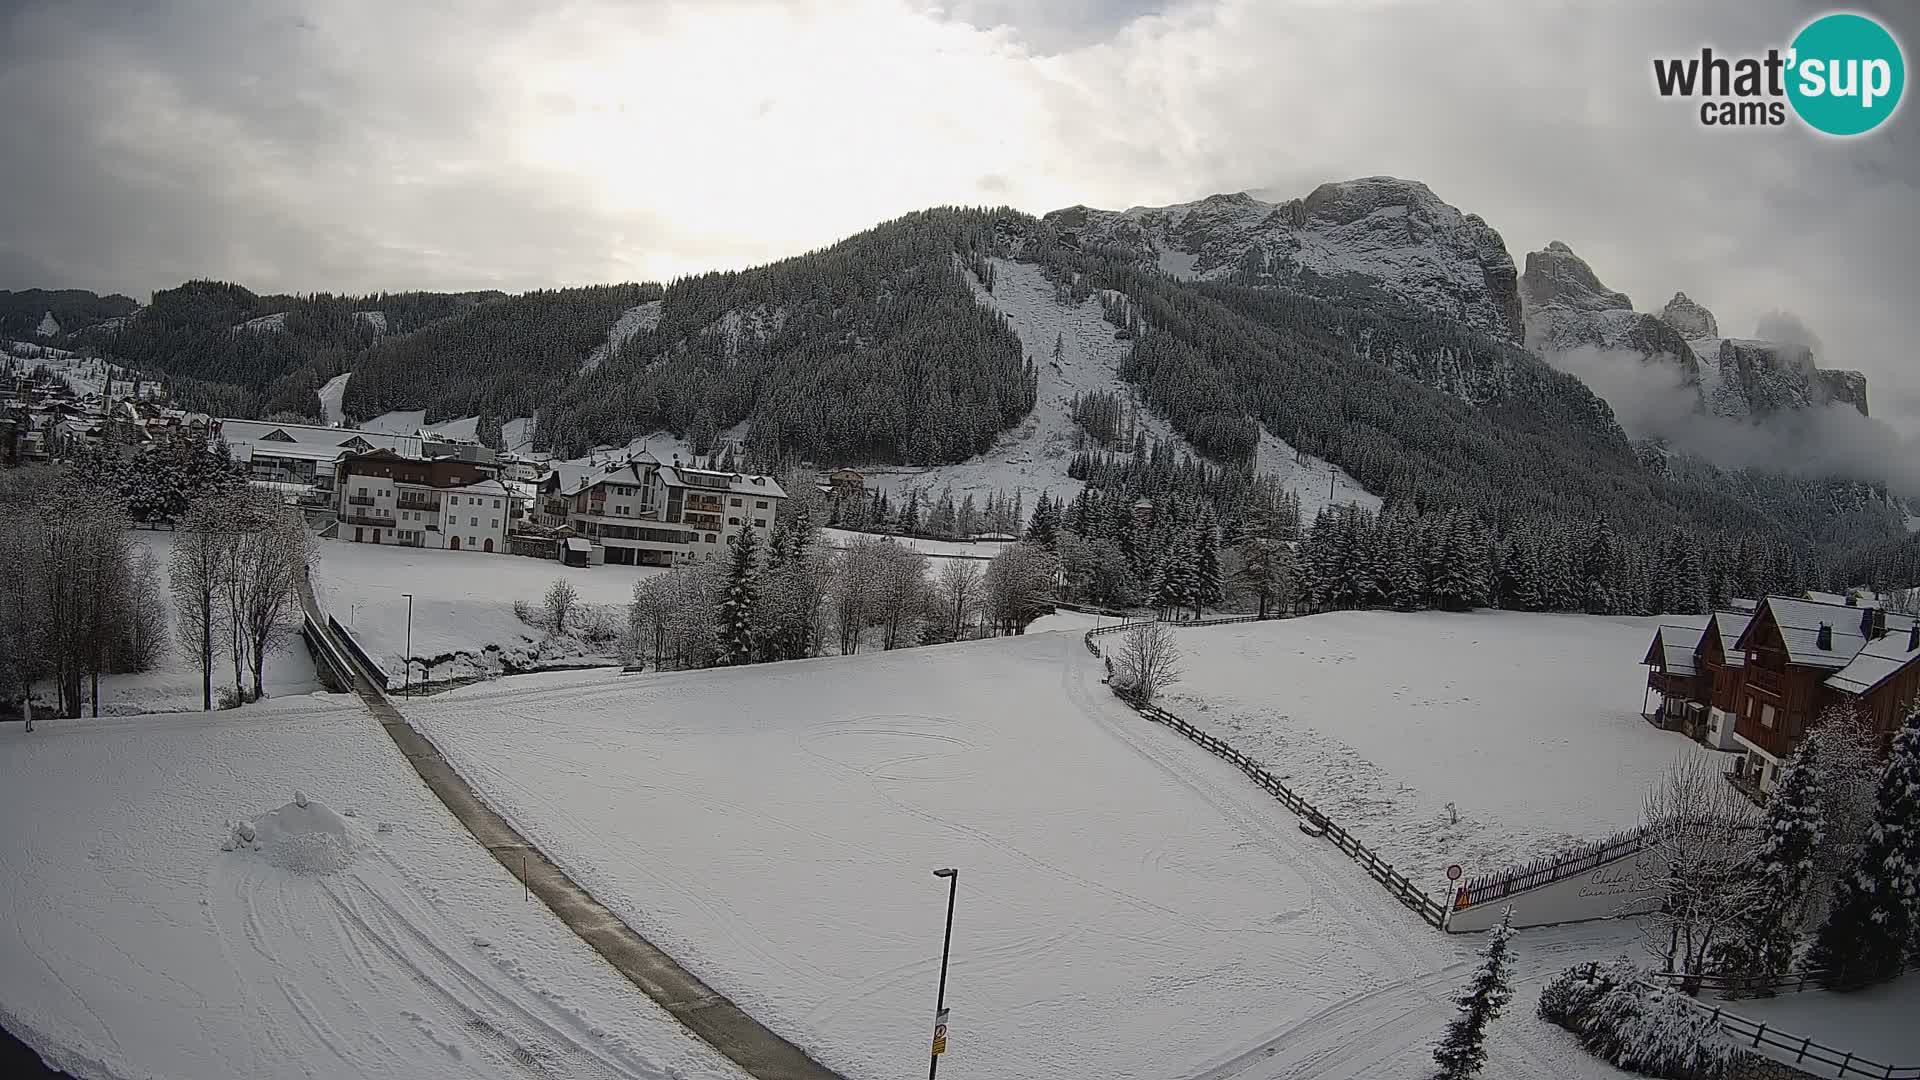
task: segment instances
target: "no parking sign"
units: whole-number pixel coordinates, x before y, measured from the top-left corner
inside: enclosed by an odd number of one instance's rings
[[[932,1054],[937,1057],[946,1052],[949,1010],[943,1007],[937,1011],[932,1043]]]

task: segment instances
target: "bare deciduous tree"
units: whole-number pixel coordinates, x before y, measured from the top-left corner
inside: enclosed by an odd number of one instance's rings
[[[181,647],[190,652],[202,675],[204,710],[213,709],[213,665],[228,635],[225,606],[220,602],[224,594],[223,566],[225,561],[227,500],[215,494],[197,499],[189,508],[175,534],[170,563],[171,590],[179,623]]]
[[[1644,814],[1649,880],[1660,907],[1642,923],[1652,952],[1663,959],[1667,970],[1696,978],[1706,973],[1715,944],[1747,923],[1768,900],[1766,889],[1751,868],[1762,839],[1756,809],[1724,776],[1709,756],[1688,752],[1648,793]]]
[[[556,578],[547,590],[544,600],[547,630],[557,635],[564,634],[578,612],[580,601],[577,589],[565,578]]]
[[[1180,653],[1172,630],[1167,624],[1157,621],[1147,621],[1133,625],[1125,631],[1115,662],[1112,684],[1119,692],[1144,703],[1150,703],[1162,689],[1178,680]]]
[[[979,604],[982,590],[981,571],[977,562],[969,559],[948,559],[941,569],[937,585],[937,594],[942,617],[949,625],[953,636],[956,640],[961,637],[966,619],[973,613]]]

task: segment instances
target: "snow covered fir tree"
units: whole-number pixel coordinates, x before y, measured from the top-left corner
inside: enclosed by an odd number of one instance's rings
[[[1910,955],[1920,947],[1916,932],[1920,910],[1920,708],[1914,709],[1896,736],[1878,786],[1875,817],[1850,871],[1840,878],[1824,925],[1820,927],[1808,957],[1810,964],[1822,972],[1823,981],[1833,989],[1850,990],[1890,979],[1901,971]]]
[[[1463,992],[1455,999],[1459,1012],[1449,1026],[1432,1056],[1439,1067],[1432,1080],[1470,1080],[1479,1074],[1487,1059],[1486,1040],[1489,1026],[1501,1016],[1513,995],[1511,974],[1513,929],[1512,911],[1509,907],[1499,923],[1489,931],[1481,962]]]

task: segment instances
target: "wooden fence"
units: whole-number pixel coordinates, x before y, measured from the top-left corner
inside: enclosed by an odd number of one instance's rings
[[[1799,992],[1810,989],[1824,989],[1824,979],[1828,973],[1823,969],[1806,969],[1771,978],[1705,975],[1691,975],[1680,972],[1653,972],[1648,975],[1676,986],[1684,985],[1726,997],[1769,995]],[[1920,956],[1907,963],[1907,970],[1920,970]]]
[[[1807,1037],[1794,1035],[1726,1011],[1722,1008],[1687,999],[1696,1007],[1705,1010],[1711,1008],[1712,1019],[1737,1043],[1754,1050],[1769,1048],[1793,1054],[1792,1065],[1818,1064],[1834,1070],[1837,1077],[1859,1076],[1876,1080],[1920,1080],[1920,1066],[1895,1066],[1876,1063],[1852,1053],[1818,1043]]]
[[[1514,867],[1468,879],[1456,893],[1454,904],[1456,910],[1494,901],[1591,871],[1602,865],[1628,857],[1640,851],[1644,843],[1643,829],[1635,828]]]
[[[1430,896],[1384,860],[1253,759],[1221,739],[1156,706],[1116,694],[1139,714],[1166,726],[1235,767],[1284,806],[1318,830],[1416,915],[1436,928],[1444,928],[1447,912],[1445,905]],[[1087,631],[1083,639],[1091,654],[1101,656],[1095,637],[1115,633],[1154,620],[1140,620]],[[1259,620],[1259,616],[1237,616],[1175,625],[1211,625]],[[1287,616],[1269,615],[1269,619]]]

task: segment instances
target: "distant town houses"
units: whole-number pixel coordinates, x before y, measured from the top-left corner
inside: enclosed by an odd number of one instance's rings
[[[499,467],[490,450],[469,443],[432,458],[385,449],[349,452],[335,463],[333,484],[337,514],[332,538],[351,542],[486,553],[505,553],[518,509],[512,491],[497,478]]]
[[[684,464],[677,456],[666,464],[643,452],[618,462],[593,468],[557,465],[540,481],[535,494],[535,521],[572,543],[565,545],[563,558],[575,563],[660,566],[718,559],[741,530],[753,529],[764,547],[785,492],[774,478]]]
[[[1709,746],[1739,754],[1731,776],[1760,797],[1771,794],[1783,764],[1828,709],[1844,707],[1869,727],[1885,748],[1920,695],[1920,619],[1888,612],[1872,595],[1812,593],[1802,597],[1768,596],[1745,609],[1715,611],[1704,628],[1661,624],[1642,663],[1649,667],[1648,692],[1659,704],[1647,717],[1660,726],[1683,732]]]

